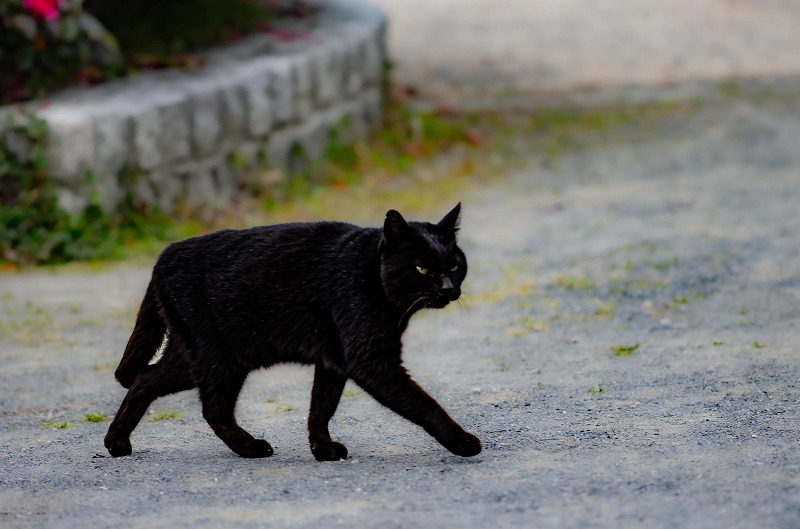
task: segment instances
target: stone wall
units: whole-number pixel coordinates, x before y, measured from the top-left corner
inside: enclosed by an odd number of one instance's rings
[[[326,0],[318,14],[286,30],[303,36],[281,42],[268,35],[257,35],[237,44],[205,54],[206,65],[195,72],[175,71],[150,72],[98,87],[75,89],[20,107],[5,107],[0,112],[10,114],[33,110],[49,123],[48,173],[58,185],[60,201],[67,210],[78,211],[95,195],[106,209],[114,209],[130,195],[137,204],[155,205],[168,212],[181,200],[195,207],[219,207],[228,203],[242,188],[261,184],[258,180],[268,167],[291,170],[322,155],[333,131],[356,140],[381,121],[386,19],[382,11],[356,0]]]

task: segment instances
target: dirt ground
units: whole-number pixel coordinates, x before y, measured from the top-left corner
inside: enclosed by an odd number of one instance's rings
[[[471,264],[462,306],[415,316],[405,340],[407,365],[414,375],[459,421],[483,440],[485,452],[467,460],[451,455],[420,429],[385,410],[355,386],[348,387],[330,431],[350,449],[350,460],[333,463],[316,463],[307,446],[305,427],[312,370],[287,366],[251,375],[237,409],[242,424],[271,442],[277,453],[266,460],[245,460],[231,453],[204,423],[194,391],[161,399],[133,435],[133,456],[112,460],[101,444],[108,422],[126,392],[112,378],[148,276],[150,263],[0,274],[0,527],[82,527],[377,527],[795,528],[800,526],[800,154],[800,87],[785,92],[721,96],[694,111],[644,124],[632,123],[550,157],[532,157],[524,169],[495,177],[490,184],[457,196],[441,196],[442,210],[424,212],[420,218],[437,218],[459,199],[465,207],[461,240]]]

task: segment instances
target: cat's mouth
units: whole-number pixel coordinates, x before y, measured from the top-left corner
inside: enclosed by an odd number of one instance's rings
[[[439,293],[427,299],[426,306],[429,308],[443,308],[449,304],[449,303],[458,299],[460,295],[460,291],[454,291],[450,292],[444,293]]]
[[[425,303],[428,308],[443,308],[449,304],[451,300],[449,298],[441,296],[438,296],[431,298]]]

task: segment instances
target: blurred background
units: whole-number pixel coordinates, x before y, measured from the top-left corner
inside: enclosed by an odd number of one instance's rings
[[[442,96],[477,96],[512,97],[531,92],[575,90],[630,85],[650,86],[693,81],[781,75],[800,72],[800,32],[796,31],[800,20],[800,2],[781,0],[753,2],[738,0],[534,0],[374,0],[388,11],[391,23],[389,38],[390,50],[397,63],[396,78]]]
[[[439,196],[520,163],[532,147],[519,145],[521,137],[542,142],[551,154],[562,148],[561,138],[667,109],[651,105],[633,109],[631,105],[740,93],[743,83],[788,78],[800,75],[800,2],[781,0],[750,2],[735,0],[535,0],[377,0],[360,6],[376,5],[385,12],[388,23],[380,126],[368,137],[329,141],[320,160],[297,167],[257,167],[244,185],[240,177],[237,201],[224,208],[199,208],[184,202],[162,207],[136,200],[110,209],[102,200],[89,200],[85,208],[65,207],[62,193],[51,186],[53,164],[47,158],[48,124],[36,115],[67,89],[99,87],[154,71],[203,72],[211,49],[230,47],[259,35],[278,47],[318,40],[319,17],[337,2],[294,0],[147,0],[125,4],[106,0],[0,0],[0,104],[29,113],[21,122],[3,118],[0,169],[0,263],[10,270],[24,265],[126,257],[140,247],[150,254],[169,240],[225,226],[333,216],[346,210],[354,220],[376,218],[391,199],[401,207],[422,209],[435,205]],[[247,155],[231,150],[226,163],[235,170],[254,165]],[[93,177],[132,180],[136,170]],[[335,202],[351,199],[363,207],[351,208]],[[523,154],[515,159],[509,149]]]

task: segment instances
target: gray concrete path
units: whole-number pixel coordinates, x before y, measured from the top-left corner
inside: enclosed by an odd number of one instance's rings
[[[500,100],[534,92],[616,87],[629,84],[652,85],[732,78],[800,74],[800,3],[790,0],[466,0],[375,0],[390,13],[390,49],[396,64],[396,80],[416,86],[425,94],[452,99],[490,97]]]

